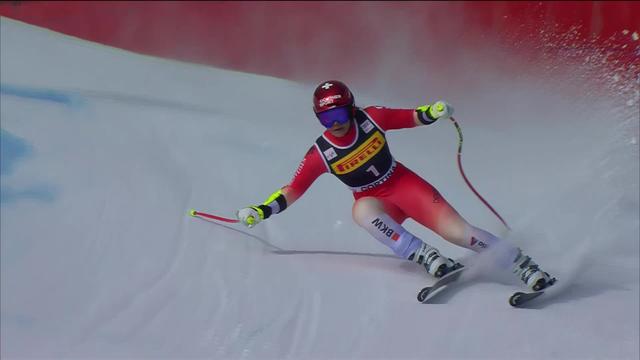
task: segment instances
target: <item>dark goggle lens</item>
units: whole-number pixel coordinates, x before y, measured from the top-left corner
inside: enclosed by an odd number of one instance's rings
[[[352,115],[352,106],[346,106],[344,107],[340,107],[329,110],[316,114],[319,120],[323,126],[327,128],[331,128],[336,122],[341,125],[348,123],[351,119]]]

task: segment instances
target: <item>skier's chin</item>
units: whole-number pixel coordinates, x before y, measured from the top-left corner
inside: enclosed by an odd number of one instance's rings
[[[333,136],[340,137],[344,136],[348,131],[350,126],[350,122],[342,125],[337,125],[329,129],[329,131]]]

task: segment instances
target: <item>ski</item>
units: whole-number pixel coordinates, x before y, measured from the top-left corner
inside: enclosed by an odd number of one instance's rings
[[[444,289],[448,285],[458,280],[462,274],[465,269],[463,265],[457,263],[454,267],[454,269],[437,280],[432,286],[426,287],[419,291],[417,298],[419,302],[423,303],[427,303],[436,295],[433,295],[440,292],[437,290]]]
[[[515,307],[519,307],[535,299],[544,294],[546,290],[556,282],[556,280],[554,277],[545,288],[537,291],[527,292],[516,292],[512,295],[510,297],[508,301],[511,306]]]
[[[510,296],[509,300],[509,304],[514,307],[518,307],[523,305],[528,302],[538,297],[543,294],[544,294],[544,290],[540,290],[542,291],[532,292],[516,292],[512,295]]]

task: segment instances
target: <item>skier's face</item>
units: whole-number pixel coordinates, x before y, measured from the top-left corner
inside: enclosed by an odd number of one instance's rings
[[[349,130],[351,125],[351,121],[346,122],[348,123],[340,124],[338,122],[334,123],[332,127],[327,130],[334,136],[339,137],[340,137],[344,136]]]

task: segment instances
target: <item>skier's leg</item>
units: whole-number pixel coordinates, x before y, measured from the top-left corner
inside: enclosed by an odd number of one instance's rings
[[[531,287],[542,284],[542,287],[550,280],[550,276],[541,270],[529,256],[525,256],[520,249],[488,232],[470,224],[464,219],[458,213],[435,188],[423,179],[409,171],[402,179],[394,184],[394,190],[388,199],[396,205],[410,217],[439,235],[447,241],[474,251],[480,252],[490,248],[494,250],[496,262],[500,267],[511,270],[524,282]]]
[[[545,272],[534,262],[532,258],[524,254],[521,249],[506,241],[484,230],[471,225],[467,224],[464,239],[466,247],[477,252],[481,252],[486,250],[491,249],[492,253],[492,259],[496,265],[504,270],[509,270],[528,286],[534,290],[538,290],[547,286],[551,280],[551,276]]]
[[[385,212],[383,201],[373,197],[363,197],[355,201],[352,209],[352,213],[354,221],[368,232],[375,238],[393,250],[395,254],[406,259],[419,245],[420,241],[414,240],[417,239],[399,224],[407,217],[399,211],[390,212],[396,216],[390,216],[389,212]],[[393,205],[388,204],[387,208],[393,208]]]
[[[448,269],[454,265],[453,261],[444,257],[441,257],[439,251],[433,247],[425,243],[405,229],[401,224],[407,216],[398,208],[394,205],[383,200],[373,197],[363,197],[356,200],[353,207],[353,215],[354,221],[368,232],[375,238],[393,250],[396,255],[403,258],[411,260],[424,265],[426,270],[431,274],[438,277],[444,275]]]
[[[446,240],[456,245],[479,252],[502,241],[490,233],[469,224],[432,185],[414,173],[407,169],[406,173],[396,182],[388,197],[388,201],[394,204],[415,221],[428,228]]]

